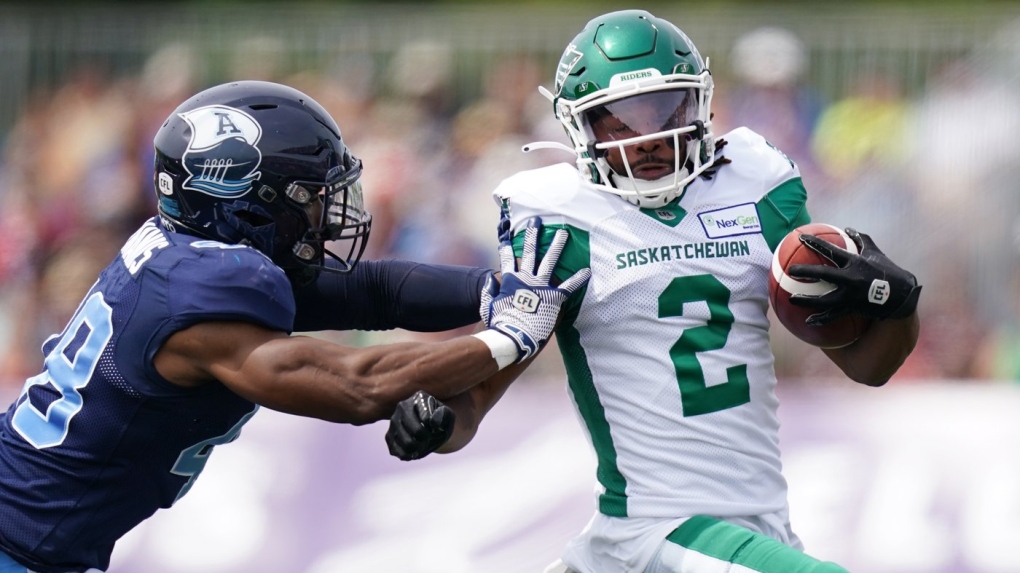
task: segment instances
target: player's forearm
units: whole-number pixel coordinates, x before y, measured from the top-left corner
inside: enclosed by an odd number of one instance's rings
[[[474,437],[485,413],[481,411],[476,400],[469,391],[442,401],[454,411],[456,418],[453,432],[450,438],[435,451],[438,453],[450,453],[458,451],[468,444]]]
[[[265,361],[273,367],[260,370],[256,359],[250,366],[256,378],[235,391],[249,399],[270,408],[288,413],[318,418],[337,423],[365,424],[388,418],[398,402],[420,389],[437,396],[451,396],[464,392],[480,380],[497,372],[498,367],[486,344],[473,337],[461,337],[440,343],[405,343],[346,350],[342,355],[336,355],[337,346],[303,337],[292,337],[292,341],[278,343],[275,354],[285,354],[286,358]]]
[[[443,400],[445,404],[454,410],[456,417],[454,431],[449,440],[436,451],[440,453],[450,453],[460,450],[473,439],[483,418],[524,370],[530,365],[534,357],[519,364],[512,365],[500,371],[462,394]]]
[[[889,319],[874,322],[856,342],[843,348],[823,350],[836,363],[847,376],[859,383],[871,386],[880,386],[886,383],[902,365],[917,343],[920,327],[919,316],[915,313],[903,319]]]

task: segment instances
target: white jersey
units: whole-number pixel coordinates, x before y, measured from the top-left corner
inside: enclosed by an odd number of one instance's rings
[[[723,136],[728,142],[721,154],[732,160],[710,179],[696,178],[676,201],[660,209],[642,209],[614,195],[598,191],[584,181],[570,163],[523,172],[504,180],[493,194],[509,211],[514,231],[520,231],[529,217],[541,216],[545,230],[543,248],[556,228],[566,228],[572,234],[556,271],[561,278],[590,265],[592,280],[566,303],[556,338],[566,366],[570,394],[598,460],[598,510],[610,517],[671,518],[698,515],[727,517],[787,514],[787,485],[781,473],[775,376],[768,334],[768,276],[773,250],[790,230],[809,221],[805,206],[806,194],[796,165],[757,134],[742,127]]]

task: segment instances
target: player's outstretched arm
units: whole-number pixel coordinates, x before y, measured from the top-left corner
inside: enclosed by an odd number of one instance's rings
[[[824,280],[837,286],[834,290],[821,296],[791,295],[791,302],[818,311],[807,319],[810,323],[824,324],[846,315],[856,315],[875,320],[868,329],[855,343],[840,348],[822,350],[851,379],[870,386],[882,386],[897,371],[915,347],[919,335],[920,323],[916,311],[921,288],[913,274],[895,264],[881,251],[870,237],[848,227],[845,232],[858,246],[859,256],[810,235],[801,235],[800,239],[806,246],[834,263],[835,267],[820,265],[792,265],[789,270],[790,276]]]
[[[158,372],[172,383],[195,387],[218,382],[244,398],[274,410],[341,423],[365,424],[389,417],[396,403],[421,388],[440,396],[457,394],[498,371],[499,367],[486,344],[474,337],[461,337],[437,343],[405,343],[354,348],[307,336],[292,336],[245,322],[204,322],[173,334],[157,354],[154,362]]]
[[[568,235],[563,231],[536,269],[533,259],[516,270],[511,253],[509,267],[504,262],[503,281],[492,300],[488,328],[477,334],[435,343],[409,343],[353,348],[306,336],[291,336],[246,322],[204,322],[174,333],[157,353],[153,363],[160,374],[173,384],[195,387],[219,381],[243,398],[276,410],[336,422],[365,424],[389,417],[397,403],[420,389],[441,399],[459,394],[509,366],[534,356],[550,337],[562,302],[591,276],[587,268],[557,287],[551,286],[552,271]],[[526,237],[526,248],[535,251],[540,220]]]
[[[439,332],[478,323],[481,286],[493,275],[493,270],[460,266],[427,264],[411,261],[390,259],[361,261],[350,273],[321,273],[316,282],[294,288],[297,311],[294,322],[294,331],[301,332],[328,330],[385,330],[397,328],[420,332]],[[326,265],[335,266],[339,265],[330,259]]]
[[[423,408],[420,401],[413,397],[401,402],[391,417],[386,441],[391,454],[405,461],[419,459],[433,452],[448,453],[461,449],[473,438],[484,416],[537,355],[537,351],[530,352],[521,360],[461,394],[445,400],[442,409]],[[533,218],[525,224],[522,259],[518,260],[514,256],[508,218],[503,217],[498,228],[502,277],[502,285],[491,278],[483,290],[481,314],[485,326],[496,329],[515,314],[523,311],[537,303],[529,302],[519,288],[519,283],[547,285],[554,281],[553,272],[567,239],[566,230],[558,231],[540,264],[536,264],[541,219]],[[561,302],[586,283],[590,275],[589,269],[583,269],[557,286],[543,287],[542,295],[555,297]],[[554,315],[550,311],[554,307],[548,307],[543,322],[551,331],[559,317],[559,304]],[[540,351],[546,339],[537,344]],[[510,292],[519,293],[508,298]],[[529,348],[535,344],[524,344]]]

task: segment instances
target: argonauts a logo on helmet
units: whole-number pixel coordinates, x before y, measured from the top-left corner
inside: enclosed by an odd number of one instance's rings
[[[260,177],[258,170],[261,160],[261,153],[256,146],[262,136],[262,129],[259,123],[245,112],[227,106],[213,105],[199,108],[180,114],[192,129],[188,147],[181,160],[189,176],[182,184],[183,188],[197,191],[218,197],[228,198],[239,197],[251,189],[253,181]]]

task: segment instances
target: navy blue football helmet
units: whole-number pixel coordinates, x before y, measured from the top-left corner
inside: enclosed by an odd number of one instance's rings
[[[212,87],[193,96],[172,112],[154,137],[155,157],[154,182],[160,217],[175,230],[231,244],[247,244],[265,254],[297,282],[313,281],[320,271],[350,272],[362,255],[371,229],[371,215],[365,210],[360,180],[363,165],[349,151],[334,120],[316,101],[296,89],[264,81],[239,81]],[[337,262],[327,266],[327,258]]]

